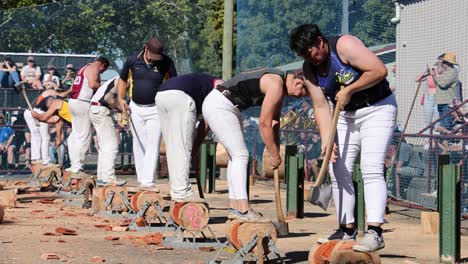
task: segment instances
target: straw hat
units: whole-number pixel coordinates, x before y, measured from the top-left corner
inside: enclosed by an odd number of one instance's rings
[[[453,64],[457,64],[456,61],[456,57],[455,53],[451,52],[447,52],[442,58],[443,61]]]

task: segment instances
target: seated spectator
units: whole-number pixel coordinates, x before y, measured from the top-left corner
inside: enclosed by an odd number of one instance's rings
[[[31,145],[29,128],[28,128],[25,120],[23,114],[18,111],[12,112],[12,116],[16,117],[16,120],[12,123],[15,133],[15,135],[12,144],[14,162],[12,162],[16,164],[16,169],[18,169],[18,163],[17,156],[20,154],[25,154],[25,162],[26,167],[30,168],[31,155],[31,151],[30,146]]]
[[[22,68],[21,73],[21,80],[26,83],[30,85],[33,89],[43,89],[41,79],[41,70],[39,66],[35,65],[35,62],[34,57],[30,56],[27,59],[27,65]]]
[[[44,75],[43,82],[42,84],[45,89],[53,88],[54,89],[58,89],[60,86],[60,81],[58,76],[56,76],[56,69],[53,65],[49,65],[48,68],[48,73]]]
[[[397,199],[406,198],[406,192],[402,192],[401,189],[405,190],[407,188],[412,177],[421,177],[424,175],[425,165],[426,163],[423,162],[418,151],[414,150],[413,146],[409,144],[405,141],[402,141],[400,148],[398,158],[395,169],[396,174],[395,175],[394,188],[395,194]],[[391,144],[388,151],[388,155],[394,156],[395,151],[398,144],[396,141],[395,144]],[[402,181],[405,180],[405,182]]]
[[[1,87],[3,83],[6,83],[7,87],[13,88],[11,87],[13,87],[20,82],[19,75],[18,75],[16,63],[9,57],[5,57],[3,65],[0,69],[0,85]]]
[[[8,164],[7,169],[12,169],[15,167],[14,164],[14,155],[13,149],[14,151],[14,146],[12,145],[14,137],[15,137],[15,133],[13,129],[5,124],[5,117],[3,113],[0,113],[0,155],[8,154],[7,155],[7,162]]]
[[[67,90],[71,88],[73,84],[74,80],[76,76],[76,71],[73,66],[72,64],[67,64],[66,69],[66,74],[62,81],[61,80],[62,88],[66,90]]]

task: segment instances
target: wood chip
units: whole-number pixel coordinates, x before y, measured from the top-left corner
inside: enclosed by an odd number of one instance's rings
[[[98,256],[93,256],[95,257],[91,258],[91,262],[94,263],[99,263],[106,262],[106,261],[105,259]]]
[[[114,226],[113,228],[112,226],[112,231],[123,232],[127,231],[128,230],[128,226]]]
[[[60,260],[60,259],[57,254],[53,253],[44,253],[41,255],[41,259],[46,260]]]
[[[121,238],[119,237],[107,236],[103,239],[110,241],[118,240]]]
[[[59,227],[55,229],[56,233],[62,234],[65,235],[77,235],[76,231],[71,229],[60,227]]]

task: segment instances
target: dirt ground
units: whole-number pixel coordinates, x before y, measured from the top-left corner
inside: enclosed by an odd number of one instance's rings
[[[44,200],[45,197],[53,197],[54,193],[40,193],[31,189],[28,194],[19,194],[17,207],[5,209],[5,220],[0,226],[0,263],[10,264],[53,263],[92,263],[92,257],[100,257],[108,263],[206,263],[214,259],[218,252],[204,249],[182,249],[132,242],[132,237],[143,236],[148,232],[114,231],[105,231],[101,225],[117,225],[122,219],[97,216],[89,209],[82,209],[64,204],[62,199]],[[392,213],[386,216],[385,235],[386,248],[378,252],[384,263],[398,263],[413,264],[438,263],[438,235],[423,234],[419,219]],[[287,238],[279,238],[276,243],[286,263],[307,263],[309,251],[318,237],[328,235],[336,226],[334,207],[325,212],[315,206],[305,203],[305,218],[291,220],[289,224],[290,234]],[[227,186],[225,181],[219,180],[216,183],[216,194],[204,194],[210,206],[210,227],[218,238],[225,239],[225,225],[227,213]],[[274,191],[271,182],[258,182],[251,188],[251,203],[253,208],[271,219],[275,219]],[[464,229],[461,241],[461,249],[462,263],[468,263],[468,235]],[[70,228],[76,231],[76,235],[57,235],[56,227]],[[167,178],[159,181],[162,195],[168,193]],[[40,257],[45,253],[52,253],[58,256],[59,260],[44,260]],[[222,252],[224,259],[232,257],[232,251]],[[133,177],[127,177],[130,185],[136,181]],[[285,191],[282,192],[283,206],[285,208]],[[105,240],[113,237],[119,240]],[[172,235],[166,232],[166,236]]]

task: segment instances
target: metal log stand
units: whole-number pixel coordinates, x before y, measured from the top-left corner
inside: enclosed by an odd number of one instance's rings
[[[64,199],[64,203],[67,205],[75,206],[83,208],[91,208],[91,200],[92,190],[97,186],[95,178],[94,176],[79,173],[81,174],[75,175],[71,175],[63,184],[57,191],[58,196]]]

